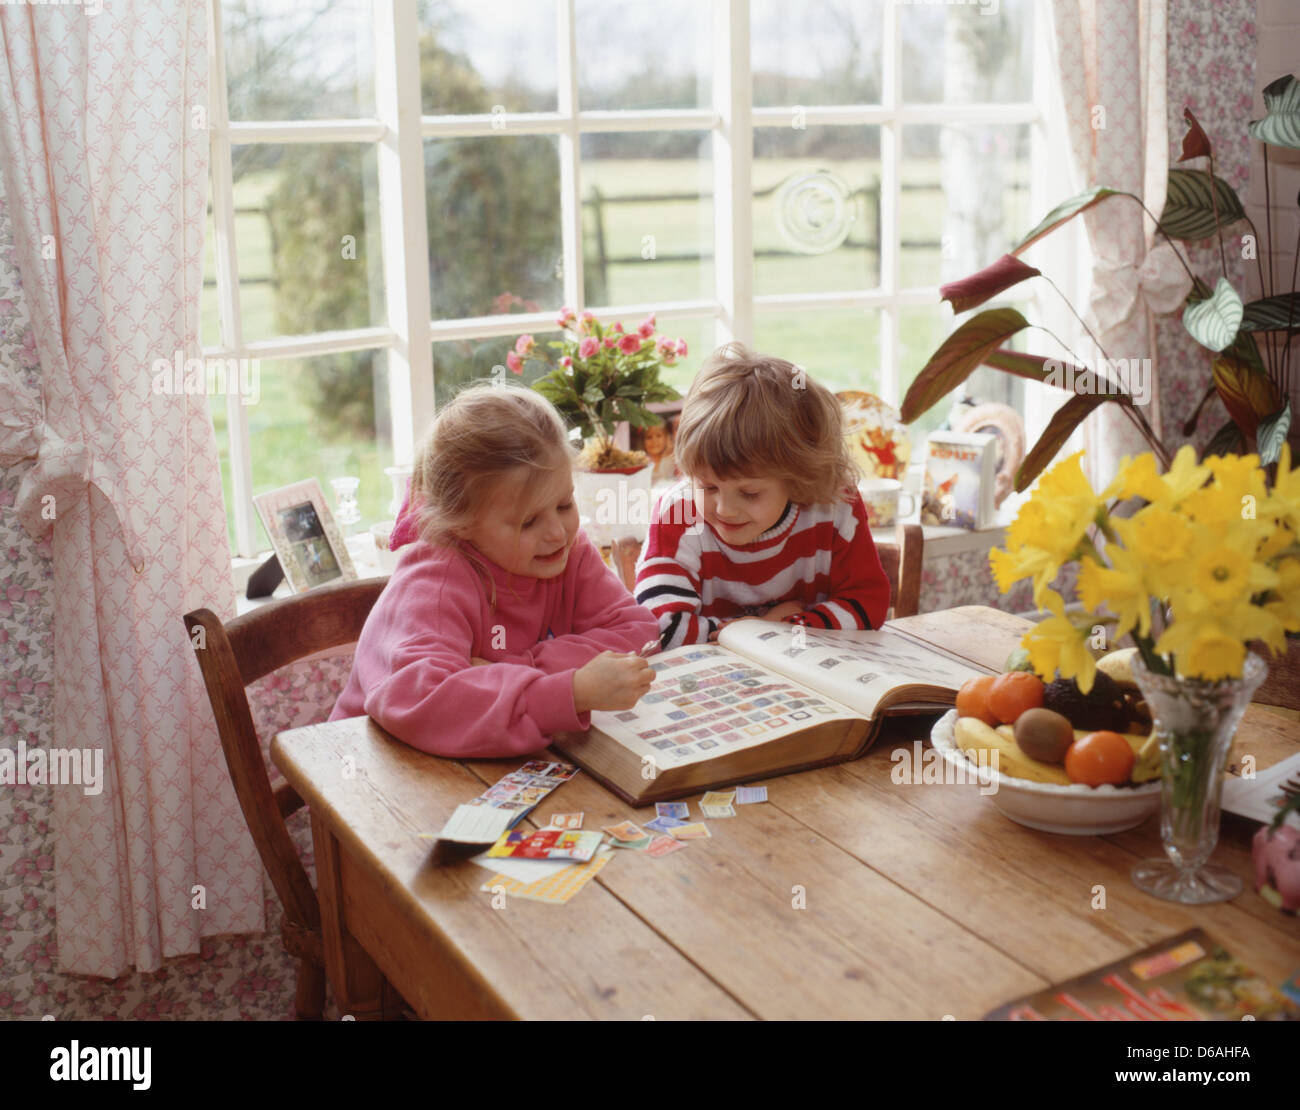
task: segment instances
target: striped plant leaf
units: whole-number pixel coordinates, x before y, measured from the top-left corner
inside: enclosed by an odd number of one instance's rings
[[[1277,390],[1266,374],[1257,371],[1233,356],[1225,354],[1215,360],[1212,367],[1213,379],[1221,399],[1230,416],[1245,436],[1254,434],[1262,419],[1277,410],[1279,403]]]
[[[1257,442],[1261,465],[1267,465],[1279,459],[1282,445],[1286,440],[1291,424],[1291,410],[1288,402],[1279,412],[1260,421],[1257,433]]]
[[[984,311],[969,319],[953,332],[916,376],[901,406],[901,418],[904,423],[910,423],[959,385],[1003,342],[1028,326],[1028,322],[1017,310],[1005,308]]]
[[[1243,330],[1250,332],[1284,330],[1288,328],[1292,331],[1300,330],[1300,293],[1292,292],[1250,302],[1244,308],[1241,326]]]
[[[1003,348],[999,348],[984,357],[984,365],[1027,379],[1043,382],[1048,379],[1049,371],[1046,365],[1049,360],[1044,356],[1035,355]],[[1076,377],[1083,372],[1078,367],[1057,361],[1056,365]]]
[[[1010,252],[1017,256],[1039,239],[1088,208],[1110,196],[1120,195],[1118,191],[1100,185],[1063,202],[1055,208]]]
[[[1015,488],[1018,493],[1024,491],[1056,456],[1079,424],[1100,404],[1118,399],[1098,394],[1079,394],[1075,393],[1054,414],[1047,427],[1027,455],[1016,474]]]
[[[1221,352],[1232,343],[1236,336],[1242,320],[1243,306],[1240,296],[1226,279],[1221,277],[1218,281],[1212,295],[1208,298],[1188,305],[1184,310],[1183,319],[1185,328],[1197,342],[1215,352]]]
[[[1202,458],[1212,456],[1221,456],[1229,454],[1240,454],[1244,447],[1244,439],[1240,429],[1234,421],[1230,420],[1215,433],[1205,448]]]
[[[1249,122],[1248,129],[1251,136],[1263,142],[1293,149],[1300,149],[1300,84],[1294,75],[1285,75],[1272,82],[1262,90],[1266,111],[1265,119]]]
[[[1172,168],[1168,173],[1166,203],[1159,222],[1170,237],[1186,240],[1208,239],[1216,234],[1215,207],[1217,203],[1218,227],[1225,228],[1245,216],[1244,210],[1236,193],[1226,181],[1205,171]],[[1213,198],[1210,192],[1213,181]]]

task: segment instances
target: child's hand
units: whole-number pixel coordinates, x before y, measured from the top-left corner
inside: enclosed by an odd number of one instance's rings
[[[786,617],[803,612],[803,606],[796,602],[791,601],[776,605],[763,614],[762,619],[766,621],[783,621]]]
[[[481,666],[490,665],[489,660],[471,656],[471,666]]]
[[[573,681],[574,703],[577,712],[624,710],[632,708],[650,689],[655,673],[647,661],[639,656],[604,651],[575,672]]]

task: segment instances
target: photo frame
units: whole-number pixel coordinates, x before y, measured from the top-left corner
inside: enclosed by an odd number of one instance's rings
[[[254,497],[254,502],[292,591],[300,593],[332,581],[357,579],[358,575],[348,553],[343,536],[334,519],[317,480],[310,478]]]
[[[673,444],[683,404],[682,399],[677,401],[646,404],[647,409],[662,416],[665,423],[649,428],[632,428],[624,424],[621,429],[626,431],[628,449],[645,451],[654,465],[651,477],[652,483],[677,480],[681,475],[676,466],[673,454]],[[663,435],[662,440],[655,434],[662,429]],[[647,447],[647,432],[651,446]]]

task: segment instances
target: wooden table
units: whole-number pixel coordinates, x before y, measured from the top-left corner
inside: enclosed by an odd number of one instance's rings
[[[1128,874],[1136,860],[1161,854],[1157,818],[1125,834],[1084,838],[1038,833],[1007,820],[972,785],[895,785],[889,734],[857,762],[768,780],[770,803],[738,808],[737,818],[709,822],[712,837],[656,861],[640,853],[617,853],[596,879],[564,907],[507,899],[501,909],[479,887],[491,873],[469,863],[434,868],[422,833],[436,832],[453,810],[523,761],[449,761],[425,755],[392,739],[366,717],[282,732],[272,742],[273,759],[310,806],[328,969],[342,1011],[364,1018],[395,1013],[392,985],[423,1018],[824,1018],[975,1019],[1004,1001],[1086,971],[1197,924],[1205,927],[1276,984],[1300,967],[1300,927],[1253,893],[1250,842],[1255,824],[1227,815],[1215,859],[1241,874],[1247,889],[1232,903],[1190,909],[1156,900],[1135,889]],[[953,651],[997,669],[1027,625],[993,609],[967,607],[898,622],[928,633],[941,630]],[[587,828],[653,817],[652,809],[632,810],[588,776],[580,775],[551,794],[534,816],[584,810]],[[1300,748],[1300,725],[1252,706],[1239,729],[1240,751],[1254,755],[1261,770]],[[1093,909],[1098,886],[1105,888],[1105,909]]]

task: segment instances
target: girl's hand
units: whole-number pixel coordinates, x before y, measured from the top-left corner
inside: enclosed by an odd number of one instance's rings
[[[574,703],[577,712],[624,710],[632,708],[650,689],[655,673],[648,662],[639,656],[604,651],[575,672],[573,681]]]
[[[761,618],[766,621],[783,621],[786,617],[803,612],[803,606],[796,602],[791,601],[777,605],[767,611]]]
[[[481,658],[471,656],[471,666],[481,666],[490,665],[489,661]]]

